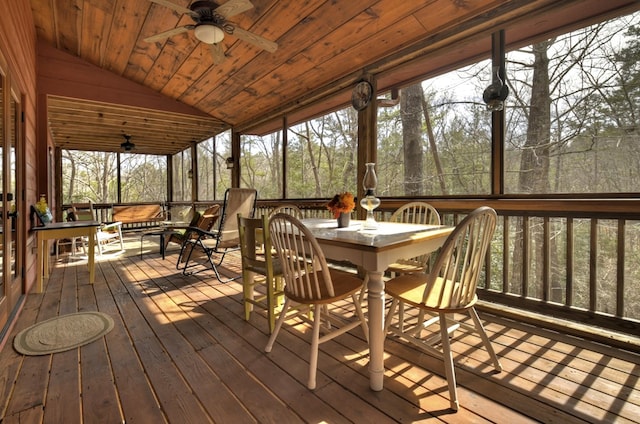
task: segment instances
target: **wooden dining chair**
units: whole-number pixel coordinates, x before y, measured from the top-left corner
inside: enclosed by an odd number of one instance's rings
[[[299,219],[303,219],[303,214],[301,210],[297,206],[293,204],[282,204],[277,206],[272,210],[270,212],[268,216],[270,217],[275,215],[278,213],[286,213],[295,217]]]
[[[440,216],[436,209],[430,204],[426,202],[417,201],[407,203],[394,211],[389,219],[389,222],[408,223],[414,224],[437,225],[441,224]],[[404,259],[400,259],[389,265],[386,271],[393,276],[406,273],[423,272],[427,269],[429,259],[432,257],[432,253],[428,253],[411,258]],[[362,301],[365,294],[368,277],[365,275],[364,286],[360,296],[360,301]],[[400,305],[400,311],[402,311],[402,305]]]
[[[433,206],[426,202],[415,201],[406,204],[395,210],[388,221],[393,222],[432,225],[440,225],[441,221],[439,213]],[[401,259],[391,264],[386,270],[393,275],[418,272],[425,272],[431,253],[411,258]]]
[[[105,248],[113,244],[119,244],[119,252],[125,252],[124,241],[122,234],[122,222],[116,221],[114,222],[102,222],[97,230],[95,242],[99,255],[103,255],[105,252]],[[92,201],[87,203],[72,203],[70,210],[76,221],[100,221]]]
[[[265,348],[265,352],[270,352],[285,320],[294,316],[312,324],[312,336],[308,380],[307,385],[309,389],[315,389],[319,345],[358,326],[362,327],[366,338],[368,338],[368,327],[356,295],[362,289],[362,280],[353,274],[329,268],[322,250],[314,236],[296,217],[280,212],[269,219],[269,227],[273,244],[281,263],[285,284],[284,288],[285,302],[274,329]],[[340,312],[336,313],[330,307],[336,303],[350,298],[355,309],[356,321],[350,316],[344,319],[339,315],[346,316],[344,310],[348,305],[340,304]],[[325,323],[322,337],[320,337],[320,326]],[[308,316],[309,309],[312,313],[312,320]],[[296,310],[292,315],[288,312]]]
[[[242,267],[243,300],[245,315],[245,320],[249,320],[254,306],[258,306],[267,312],[269,332],[273,334],[277,313],[281,305],[280,300],[283,296],[282,268],[279,259],[274,257],[268,223],[268,218],[265,214],[259,218],[242,217],[240,213],[237,215]],[[259,286],[264,286],[263,291],[256,296]],[[257,276],[263,276],[257,280]]]
[[[386,282],[385,293],[393,298],[386,320],[385,331],[395,334],[430,353],[443,357],[450,398],[451,409],[457,410],[459,406],[453,360],[450,344],[450,338],[453,331],[461,328],[478,333],[493,362],[496,372],[503,369],[474,307],[477,301],[476,288],[496,226],[496,212],[488,207],[480,207],[472,212],[460,222],[446,240],[436,260],[433,268],[428,274],[422,273],[403,274]],[[417,319],[410,325],[399,318],[393,326],[395,312],[400,303],[418,309]],[[458,318],[464,313],[469,314],[474,325],[467,324]],[[439,333],[426,333],[428,327],[439,324]],[[425,321],[423,311],[436,315]]]

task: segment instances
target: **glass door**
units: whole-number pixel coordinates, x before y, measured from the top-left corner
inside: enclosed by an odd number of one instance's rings
[[[24,214],[20,213],[21,205],[19,194],[19,158],[22,136],[21,102],[17,90],[11,89],[7,76],[2,70],[4,64],[0,56],[0,205],[0,233],[1,237],[0,248],[0,329],[4,328],[15,306],[23,293],[22,274],[22,250],[23,218]]]

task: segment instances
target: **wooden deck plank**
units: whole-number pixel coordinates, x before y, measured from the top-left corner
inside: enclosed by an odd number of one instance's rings
[[[243,367],[217,343],[201,343],[208,338],[203,336],[204,330],[197,319],[203,314],[193,311],[195,305],[189,297],[178,287],[174,285],[154,267],[144,267],[145,273],[162,287],[171,293],[172,304],[165,304],[161,309],[170,316],[175,326],[191,344],[193,348],[216,373],[219,377],[260,422],[271,422],[290,421],[298,419],[288,408],[262,386],[262,384]],[[232,407],[231,403],[221,402],[216,393],[216,401],[224,404],[225,408]],[[231,420],[232,416],[224,419]]]
[[[84,346],[80,347],[81,381],[81,390],[83,401],[82,416],[83,422],[109,422],[118,423],[124,421],[121,412],[111,364],[109,358],[105,338]],[[79,309],[85,311],[95,311],[99,309],[97,303],[95,285],[87,284],[87,280],[78,280],[78,289]]]
[[[44,417],[44,422],[56,422],[72,424],[81,423],[81,407],[77,400],[80,396],[79,349],[73,349],[56,355],[51,355],[50,381],[45,402]],[[75,271],[80,269],[66,268],[63,271],[58,313],[62,315],[78,312],[78,289]]]
[[[120,405],[125,422],[144,422],[163,423],[167,420],[150,385],[145,371],[131,340],[122,316],[119,311],[116,299],[128,296],[128,292],[120,282],[118,274],[112,266],[104,266],[100,264],[94,285],[98,309],[102,312],[109,314],[114,320],[114,329],[105,336],[108,352],[108,356]],[[106,284],[111,280],[114,284]]]
[[[318,389],[311,391],[306,388],[309,354],[309,327],[289,319],[270,354],[263,352],[268,336],[266,316],[258,310],[245,322],[239,281],[220,284],[209,271],[186,277],[175,269],[176,252],[172,250],[164,261],[155,249],[140,258],[139,235],[130,255],[99,258],[95,284],[89,284],[86,262],[65,256],[53,270],[44,293],[28,295],[20,318],[0,355],[0,417],[3,422],[152,422],[156,423],[221,422],[413,422],[428,421],[452,423],[483,422],[538,422],[553,423],[640,422],[640,360],[637,354],[578,339],[487,314],[481,314],[505,369],[495,375],[484,349],[477,349],[477,336],[457,334],[453,344],[461,407],[457,414],[450,411],[442,361],[390,336],[385,343],[385,390],[376,393],[369,389],[367,345],[359,328],[321,345],[318,367]],[[113,316],[115,328],[102,339],[80,348],[58,354],[30,357],[17,354],[11,346],[14,334],[31,324],[58,315],[79,310],[98,310]],[[239,272],[237,259],[232,254],[222,267],[226,275]]]
[[[151,298],[140,305],[150,325],[174,362],[179,371],[195,393],[209,393],[214,396],[200,399],[205,408],[214,421],[240,423],[254,421],[246,411],[245,406],[236,398],[237,394],[232,392],[220,379],[218,375],[210,368],[197,351],[192,348],[188,339],[184,338],[179,328],[189,327],[188,332],[201,330],[196,337],[207,337],[206,333],[175,304],[174,300],[165,294],[162,290],[158,290]],[[131,265],[127,269],[134,269],[137,281],[148,281],[157,284],[154,280],[148,278],[149,268],[142,269]],[[142,289],[141,283],[132,283],[131,290]]]
[[[143,292],[138,292],[132,297],[122,296],[115,300],[125,323],[138,356],[144,365],[145,371],[156,395],[169,422],[202,423],[210,421],[201,403],[185,382],[183,377],[174,365],[173,360],[155,334],[144,314],[144,305],[138,306],[135,301],[149,297]],[[121,269],[119,275],[128,289],[135,280],[135,275],[128,269]],[[117,284],[112,281],[107,281],[108,285]]]

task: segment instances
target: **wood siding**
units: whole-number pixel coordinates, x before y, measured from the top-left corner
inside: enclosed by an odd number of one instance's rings
[[[22,166],[25,191],[25,198],[20,202],[23,220],[28,216],[28,206],[37,202],[37,178],[44,178],[45,183],[47,175],[43,175],[39,171],[46,162],[47,140],[43,140],[42,144],[38,144],[37,119],[36,108],[38,99],[36,93],[36,34],[29,0],[3,1],[0,17],[0,51],[7,62],[9,68],[4,70],[9,76],[9,80],[17,87],[22,103],[22,107],[24,114],[24,150],[26,162]],[[27,291],[35,282],[35,237],[27,233],[20,234],[26,242],[24,283]]]

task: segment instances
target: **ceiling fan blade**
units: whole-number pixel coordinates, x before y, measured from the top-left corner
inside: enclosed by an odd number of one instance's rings
[[[212,55],[214,64],[217,65],[221,64],[224,61],[225,57],[222,45],[221,43],[216,43],[218,44],[212,44],[208,46],[210,46],[210,50]]]
[[[231,17],[241,13],[254,7],[252,3],[248,0],[229,0],[229,1],[215,9],[214,12],[219,14],[227,19]]]
[[[255,34],[237,27],[235,27],[232,34],[239,39],[253,44],[263,49],[272,53],[276,51],[278,47],[277,43],[273,42]]]
[[[157,4],[161,5],[183,14],[187,14],[191,16],[198,17],[198,14],[189,9],[176,4],[171,2],[167,0],[148,0],[150,1]]]
[[[144,39],[145,42],[153,42],[165,39],[172,36],[185,32],[193,28],[193,25],[187,25],[189,26],[184,26],[165,31],[152,36],[150,36]]]

